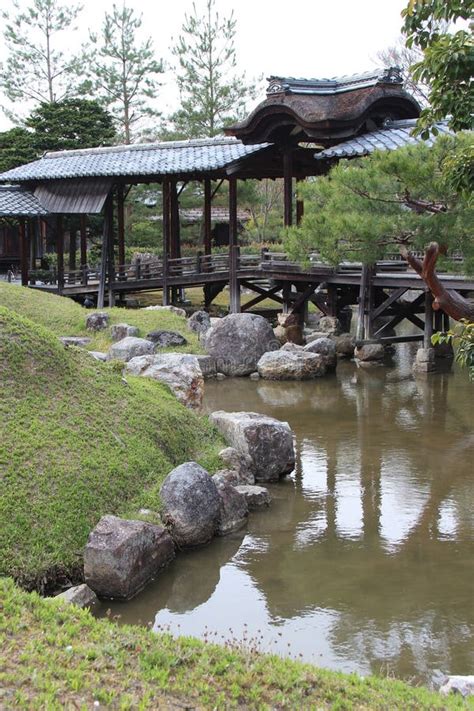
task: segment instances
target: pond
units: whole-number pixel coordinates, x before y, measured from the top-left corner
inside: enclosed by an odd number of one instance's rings
[[[437,671],[466,674],[474,669],[474,585],[473,564],[474,460],[473,403],[474,387],[463,372],[413,379],[410,374],[414,345],[398,345],[394,368],[357,369],[353,363],[341,362],[334,377],[297,383],[228,379],[222,382],[206,381],[205,410],[253,410],[288,421],[296,436],[297,466],[292,476],[270,487],[273,501],[269,509],[251,514],[246,530],[214,542],[206,548],[183,554],[132,602],[107,605],[121,622],[146,624],[175,633],[240,644],[297,658],[337,670],[385,674],[428,684]]]

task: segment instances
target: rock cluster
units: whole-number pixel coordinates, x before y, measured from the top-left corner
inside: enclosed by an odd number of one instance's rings
[[[186,338],[179,333],[174,331],[160,330],[154,330],[147,334],[147,339],[151,341],[155,344],[155,348],[165,348],[179,346],[183,346],[187,344]]]
[[[154,353],[155,344],[149,340],[132,336],[128,336],[112,344],[108,352],[108,360],[119,360],[125,362],[127,362],[136,357]]]
[[[194,312],[187,322],[188,328],[192,331],[200,335],[204,333],[211,328],[211,322],[209,314],[205,311],[202,310]]]
[[[144,355],[131,358],[126,364],[125,373],[151,378],[167,385],[181,403],[189,408],[199,408],[202,403],[204,388],[204,381],[198,359],[194,355],[177,353],[168,353],[164,354]]]
[[[94,331],[99,331],[104,330],[108,327],[110,318],[109,314],[105,312],[93,312],[88,315],[86,321],[86,326],[87,330]]]
[[[259,374],[261,378],[273,380],[305,380],[323,376],[326,374],[326,368],[322,357],[318,354],[305,351],[302,347],[289,350],[285,346],[278,351],[265,353],[259,360],[257,365]]]
[[[120,323],[112,325],[111,330],[111,338],[113,342],[119,341],[127,337],[138,337],[139,333],[138,327],[134,326],[124,323]]]

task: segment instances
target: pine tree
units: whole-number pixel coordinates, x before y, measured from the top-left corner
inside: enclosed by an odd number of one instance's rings
[[[70,94],[77,85],[79,60],[70,53],[60,50],[57,45],[57,36],[70,28],[81,9],[78,5],[60,5],[58,0],[34,0],[22,11],[18,0],[13,0],[12,4],[16,14],[12,17],[7,10],[3,10],[0,15],[5,25],[3,34],[8,53],[6,61],[0,68],[0,87],[10,101],[29,102],[53,102],[61,100]]]
[[[213,136],[219,133],[224,125],[241,117],[245,112],[247,101],[253,97],[253,91],[246,83],[244,75],[236,70],[237,65],[235,43],[236,21],[232,12],[228,18],[221,17],[215,7],[215,0],[205,0],[205,10],[202,14],[194,3],[192,14],[186,15],[179,38],[172,51],[178,61],[177,74],[177,81],[180,92],[181,107],[171,118],[176,134],[188,138]]]
[[[137,42],[136,33],[142,24],[141,16],[136,16],[134,10],[125,6],[120,8],[114,5],[111,13],[106,13],[101,34],[91,34],[93,50],[90,60],[91,71],[89,85],[89,90],[107,106],[116,120],[123,142],[127,144],[132,143],[133,131],[144,117],[150,117],[160,115],[150,104],[150,100],[156,98],[159,85],[158,77],[163,71],[163,63],[155,57],[151,36],[141,43]]]

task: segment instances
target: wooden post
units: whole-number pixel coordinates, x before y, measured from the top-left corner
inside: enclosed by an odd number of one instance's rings
[[[365,332],[365,317],[367,289],[369,267],[366,265],[362,266],[361,278],[358,302],[358,315],[356,340],[361,342],[364,338]]]
[[[117,212],[118,248],[119,280],[123,274],[123,267],[125,263],[125,228],[124,193],[123,186],[118,186],[117,193]]]
[[[102,243],[99,284],[97,305],[98,309],[103,308],[105,303],[105,290],[107,275],[108,240],[110,232],[108,224],[110,217],[110,211],[109,206],[110,196],[108,196],[104,206],[104,217]]]
[[[292,286],[290,282],[285,281],[283,285],[282,294],[284,302],[282,312],[286,314],[290,312],[291,308],[291,288]]]
[[[374,294],[373,279],[375,272],[375,267],[371,265],[367,267],[366,297],[365,308],[365,323],[364,321],[365,329],[365,338],[369,339],[372,337],[373,329],[372,313],[374,304]]]
[[[56,239],[57,261],[57,285],[59,294],[62,294],[64,287],[64,238],[63,217],[59,214],[56,218]]]
[[[301,198],[297,197],[296,204],[296,223],[298,226],[301,224],[304,214],[304,202]],[[296,182],[303,182],[300,180]]]
[[[169,289],[168,285],[169,267],[168,261],[169,249],[170,216],[170,182],[168,178],[164,178],[162,185],[163,209],[162,221],[163,229],[163,290],[162,301],[163,305],[169,305]]]
[[[80,256],[82,275],[82,281],[83,285],[87,285],[87,243],[86,220],[86,215],[80,215]]]
[[[229,276],[230,298],[230,313],[240,313],[241,309],[240,296],[240,285],[238,281],[237,274],[239,255],[239,251],[237,241],[237,182],[236,178],[231,176],[229,179]]]
[[[205,255],[210,255],[212,252],[212,245],[211,224],[212,208],[211,185],[211,180],[207,178],[204,181],[204,213],[203,217],[204,221],[204,251]]]
[[[29,266],[29,259],[28,246],[26,232],[26,225],[24,219],[20,219],[19,224],[20,257],[21,275],[21,282],[22,286],[28,286]]]
[[[284,184],[284,226],[289,228],[293,223],[293,178],[292,174],[293,164],[291,151],[288,149],[284,151],[283,160]]]
[[[105,207],[106,211],[106,223],[108,235],[107,238],[107,261],[108,283],[108,303],[109,307],[113,307],[115,304],[115,298],[113,290],[113,284],[115,280],[115,262],[113,218],[114,216],[114,211],[113,194],[111,193],[107,199]]]
[[[432,348],[431,337],[433,334],[433,310],[432,306],[433,298],[430,290],[425,290],[425,319],[424,334],[423,345],[425,349]]]

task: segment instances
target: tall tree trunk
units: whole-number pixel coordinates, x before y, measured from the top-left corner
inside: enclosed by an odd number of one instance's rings
[[[421,277],[425,282],[430,290],[434,298],[433,305],[433,310],[442,310],[457,322],[464,319],[474,323],[474,302],[467,299],[454,290],[448,290],[438,277],[435,270],[439,252],[439,245],[435,242],[433,242],[426,248],[423,262],[412,254],[405,248],[401,248],[401,253],[410,265]]]

